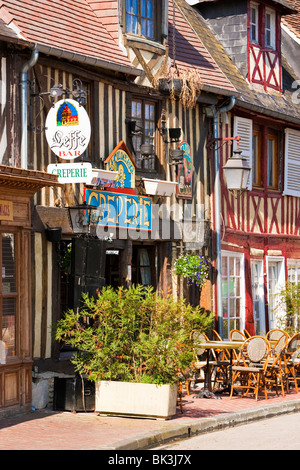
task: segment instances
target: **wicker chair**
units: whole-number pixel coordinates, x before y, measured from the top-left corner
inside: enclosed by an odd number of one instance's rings
[[[230,364],[230,353],[228,349],[215,349],[214,352],[215,354],[216,366],[214,370],[214,376],[213,380],[214,384],[214,387],[219,387],[220,385],[227,386],[228,384],[228,368]],[[222,342],[223,341],[219,334],[214,330],[212,330],[214,341],[218,341]]]
[[[230,398],[232,398],[233,392],[234,390],[238,389],[242,390],[242,396],[249,393],[249,391],[253,391],[256,401],[258,398],[258,392],[263,387],[265,396],[267,400],[267,388],[265,378],[270,351],[270,344],[265,337],[259,336],[253,336],[253,337],[246,339],[241,348],[237,364],[232,367],[232,380]]]
[[[283,334],[289,337],[288,333],[287,333],[283,330],[278,328],[274,328],[274,329],[269,330],[266,335],[266,337],[268,340],[269,341],[276,341],[281,338]]]
[[[234,329],[229,332],[229,340],[232,341],[243,341],[247,339],[247,338],[240,330]]]
[[[284,333],[278,339],[274,346],[271,345],[271,350],[266,371],[265,378],[268,388],[276,388],[276,394],[278,394],[278,387],[282,388],[281,389],[282,396],[285,396],[284,389],[285,373],[284,354],[288,339],[288,336]]]
[[[289,390],[289,384],[293,382],[295,386],[296,391],[298,392],[298,386],[297,382],[300,378],[299,374],[300,370],[300,333],[295,333],[288,341],[285,350],[284,355],[285,375],[286,385]]]

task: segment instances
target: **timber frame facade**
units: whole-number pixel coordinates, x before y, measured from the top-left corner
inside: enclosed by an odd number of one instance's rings
[[[200,294],[199,289],[189,286],[171,273],[172,262],[183,249],[192,249],[211,257],[210,164],[205,143],[210,124],[204,109],[229,99],[235,92],[234,86],[217,65],[191,24],[194,14],[185,1],[153,1],[154,11],[145,19],[140,10],[128,12],[123,1],[112,2],[108,11],[106,1],[77,0],[62,9],[54,3],[32,1],[23,8],[13,0],[5,0],[0,5],[1,70],[2,102],[1,163],[19,169],[24,161],[29,170],[46,172],[49,164],[62,163],[51,150],[45,138],[46,116],[57,98],[51,98],[49,91],[55,84],[64,90],[72,90],[77,82],[86,92],[85,108],[91,121],[91,138],[87,152],[76,161],[90,162],[95,169],[104,169],[116,149],[124,149],[135,170],[134,186],[126,192],[132,197],[143,197],[152,202],[152,221],[156,222],[157,235],[118,237],[118,229],[107,247],[105,259],[100,268],[93,263],[78,268],[79,263],[71,264],[71,272],[64,269],[64,260],[70,245],[80,247],[69,221],[67,207],[84,201],[88,191],[108,190],[82,184],[58,184],[55,177],[31,199],[31,215],[32,226],[30,275],[30,323],[26,323],[28,343],[28,381],[32,367],[35,395],[40,381],[47,380],[49,389],[47,405],[52,406],[54,377],[74,377],[74,372],[69,360],[70,354],[53,340],[52,326],[78,298],[77,276],[84,274],[93,278],[90,290],[98,288],[104,277],[107,284],[128,286],[138,282],[152,285],[159,291],[185,297],[193,303],[202,305],[208,311],[212,310],[212,283],[208,282]],[[170,96],[170,71],[173,65],[182,75],[196,72],[199,91],[193,106],[188,107],[176,96]],[[145,179],[180,183],[181,193],[173,192],[172,196],[156,195],[146,192]],[[22,135],[20,73],[26,73],[27,142],[25,160],[22,154]],[[187,173],[172,164],[171,153],[180,143],[188,150],[189,164]],[[31,388],[23,382],[16,392],[16,400],[20,409],[25,389],[30,404]],[[99,254],[103,247],[103,240],[92,239],[84,249]],[[60,227],[62,231],[61,242],[52,242],[48,237],[49,228]],[[154,153],[146,160],[139,149],[143,143],[154,144]],[[180,141],[170,143],[167,134],[169,128],[180,129]],[[0,405],[6,413],[11,411],[10,402],[1,399]],[[66,26],[63,31],[57,27],[59,17]],[[179,213],[184,214],[187,230],[182,232],[183,216]],[[141,132],[132,132],[132,121]],[[169,221],[166,233],[162,227],[165,220]],[[96,268],[98,279],[90,271]]]
[[[229,1],[193,2],[196,14],[205,20],[203,24],[206,34],[202,36],[204,43],[220,67],[235,86],[237,91],[235,106],[231,111],[226,124],[221,125],[219,131],[223,137],[240,135],[241,139],[239,147],[251,168],[247,190],[239,196],[228,191],[222,168],[233,152],[227,145],[220,148],[221,213],[222,291],[222,309],[219,305],[219,333],[227,339],[231,329],[247,330],[251,334],[262,334],[279,325],[285,308],[279,303],[279,294],[286,281],[299,282],[300,243],[299,238],[299,189],[300,111],[297,96],[297,76],[290,64],[288,50],[299,51],[299,45],[291,40],[284,48],[286,56],[282,53],[280,24],[298,24],[296,2],[274,1],[245,1],[237,3]]]
[[[93,263],[67,270],[64,263],[70,246],[80,246],[69,222],[67,207],[84,201],[87,194],[109,193],[108,188],[82,184],[60,184],[50,173],[35,195],[30,192],[31,212],[26,219],[26,241],[32,223],[30,257],[25,275],[29,304],[25,314],[19,307],[15,338],[26,338],[23,356],[26,371],[19,365],[13,380],[9,364],[18,364],[14,358],[0,362],[0,410],[6,412],[24,406],[23,396],[28,407],[31,397],[30,371],[33,367],[35,385],[46,378],[49,384],[49,406],[52,402],[51,389],[55,377],[74,377],[74,372],[69,361],[70,354],[53,340],[52,326],[79,295],[75,288],[78,275],[92,278],[91,292],[104,280],[112,286],[140,283],[151,284],[159,291],[185,297],[191,302],[216,313],[216,327],[225,339],[232,327],[261,333],[274,325],[276,320],[272,307],[272,296],[283,280],[300,272],[299,205],[297,171],[294,166],[299,147],[300,109],[293,101],[292,83],[297,78],[281,52],[280,19],[297,13],[285,2],[274,1],[238,2],[167,0],[148,2],[153,9],[143,10],[145,0],[138,0],[128,11],[124,0],[109,2],[90,0],[76,0],[63,6],[43,0],[18,1],[2,0],[0,7],[1,72],[1,128],[0,165],[17,169],[23,167],[22,134],[20,75],[26,68],[27,116],[26,171],[45,175],[49,164],[62,163],[51,150],[45,138],[46,116],[57,98],[51,98],[49,92],[55,84],[68,91],[79,83],[86,93],[84,105],[91,122],[91,138],[87,151],[76,161],[91,163],[94,169],[106,169],[112,155],[120,148],[126,154],[135,174],[133,186],[120,192],[118,197],[145,198],[151,201],[156,232],[139,233],[132,218],[127,237],[121,237],[116,229],[105,249],[105,259],[100,268]],[[212,115],[234,102],[234,107],[218,116],[218,134],[221,139],[241,135],[240,147],[252,168],[248,190],[237,198],[228,192],[221,169],[231,155],[232,147],[226,144],[219,147],[221,193],[222,305],[218,305],[214,269],[202,292],[172,274],[172,263],[182,250],[193,250],[208,256],[215,266],[215,259],[214,162],[216,145]],[[147,193],[145,179],[177,183],[177,191],[170,196]],[[186,172],[172,161],[172,152],[178,145],[188,149],[189,165]],[[182,92],[186,79],[195,81],[195,99],[191,105]],[[7,283],[1,290],[1,340],[4,344],[4,327]],[[61,227],[63,236],[58,243],[47,239],[48,227]],[[103,250],[103,240],[94,239],[86,249],[92,254]],[[172,143],[167,136],[169,129],[180,129],[180,140]],[[146,159],[140,149],[143,144],[151,144],[155,150]],[[1,232],[10,234],[5,223],[1,221]],[[179,91],[174,86],[176,78],[180,78]],[[169,221],[168,230],[163,231],[165,219]],[[16,189],[13,197],[21,197],[21,192]],[[3,377],[7,371],[6,390]]]

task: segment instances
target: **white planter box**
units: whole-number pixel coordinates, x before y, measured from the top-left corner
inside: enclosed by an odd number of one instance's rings
[[[176,182],[168,181],[164,180],[154,179],[143,178],[146,193],[150,195],[168,196],[169,197],[176,192],[176,190],[178,183]]]
[[[148,417],[160,419],[169,419],[176,413],[177,395],[177,385],[161,385],[138,383],[107,381],[101,381],[96,383],[95,394],[95,408],[98,413],[108,415],[114,415]]]
[[[116,180],[117,176],[118,176],[118,172],[116,171],[100,169],[97,169],[93,168],[92,171],[92,181],[95,179],[103,179],[111,181]]]

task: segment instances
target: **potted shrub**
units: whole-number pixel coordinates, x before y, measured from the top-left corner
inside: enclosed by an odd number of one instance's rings
[[[190,333],[194,328],[204,332],[212,324],[212,316],[205,315],[199,307],[191,307],[184,299],[176,300],[171,296],[160,296],[150,287],[137,285],[127,289],[121,287],[115,290],[109,286],[103,288],[96,300],[83,293],[83,303],[79,312],[69,310],[56,326],[56,338],[75,348],[76,352],[72,360],[76,371],[87,376],[91,380],[96,382],[96,411],[107,414],[125,414],[156,417],[167,419],[176,413],[177,386],[181,372],[190,366],[193,356],[193,345]],[[164,398],[168,399],[172,397],[172,403],[162,404]]]

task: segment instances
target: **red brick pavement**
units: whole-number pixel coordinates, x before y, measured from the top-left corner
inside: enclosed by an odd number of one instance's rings
[[[214,416],[224,413],[238,412],[242,410],[296,400],[300,400],[300,392],[291,391],[284,397],[269,394],[269,399],[265,400],[263,396],[256,401],[251,397],[234,396],[231,400],[227,395],[223,395],[221,399],[214,399],[196,398],[197,393],[193,392],[190,396],[183,396],[183,415],[179,410],[174,418],[166,421],[160,420],[127,418],[100,416],[96,413],[84,413],[56,412],[46,409],[20,415],[0,420],[0,450],[91,450],[100,449],[125,439],[139,437],[147,433],[156,432],[170,428],[177,424],[183,424],[187,422]]]

